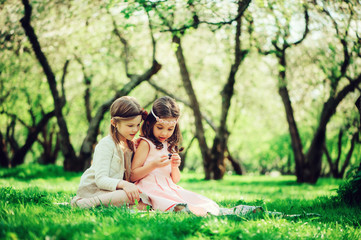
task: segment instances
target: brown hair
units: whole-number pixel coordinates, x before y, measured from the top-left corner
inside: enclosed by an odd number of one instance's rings
[[[163,97],[159,98],[153,103],[152,110],[157,117],[161,118],[179,118],[180,114],[180,110],[174,99],[168,96]],[[156,122],[155,117],[150,113],[146,118],[143,123],[141,128],[141,132],[142,136],[152,141],[155,145],[157,149],[163,149],[163,144],[157,140],[153,133],[153,129]],[[179,148],[178,144],[179,145],[182,139],[181,132],[180,133],[179,123],[177,122],[173,133],[171,137],[166,140],[169,144],[168,151],[172,153],[175,152],[179,152],[183,150],[183,148]]]
[[[115,100],[112,104],[110,108],[110,112],[111,118],[114,121],[115,125],[119,123],[123,120],[130,120],[140,115],[142,115],[143,120],[145,118],[144,113],[144,109],[142,109],[137,101],[134,97],[127,96],[123,96]],[[116,145],[116,148],[120,157],[121,152],[120,151],[121,140],[120,139],[120,133],[118,133],[117,128],[111,124],[110,127],[110,134],[112,138]],[[130,176],[131,162],[129,162],[124,159],[125,174],[124,175],[125,180],[129,181]],[[133,141],[126,140],[128,147],[134,152],[135,150]]]

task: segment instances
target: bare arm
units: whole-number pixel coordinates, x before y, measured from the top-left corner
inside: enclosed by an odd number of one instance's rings
[[[171,170],[171,175],[172,179],[175,184],[179,182],[180,180],[180,171],[178,167],[172,167]]]
[[[149,153],[150,148],[148,143],[146,141],[142,140],[141,140],[137,149],[134,155],[131,168],[131,175],[130,180],[134,182],[144,177],[148,174],[155,169],[151,164],[146,164],[148,165],[144,166],[144,163]]]
[[[126,194],[132,204],[136,201],[135,200],[139,201],[140,200],[139,195],[139,191],[135,184],[129,182],[124,180],[120,180],[116,188],[118,189],[122,189]]]
[[[173,181],[175,184],[179,182],[181,177],[180,171],[179,168],[181,161],[181,159],[179,155],[177,154],[173,154],[171,160],[171,177]]]
[[[136,181],[142,179],[152,171],[157,168],[163,167],[168,165],[171,161],[168,161],[168,157],[165,155],[160,158],[161,159],[155,160],[153,161],[148,164],[144,165],[146,159],[149,153],[150,148],[148,143],[146,141],[142,140],[139,145],[135,153],[132,164],[131,175],[130,180],[132,181]]]

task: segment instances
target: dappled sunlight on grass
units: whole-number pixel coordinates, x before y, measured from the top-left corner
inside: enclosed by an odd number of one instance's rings
[[[183,177],[179,185],[185,188],[204,195],[212,199],[216,199],[222,202],[238,202],[236,201],[252,202],[260,199],[266,202],[270,202],[285,199],[296,199],[311,200],[318,197],[336,195],[335,190],[342,181],[343,180],[327,179],[320,179],[317,184],[313,185],[309,184],[300,184],[296,182],[296,177],[292,176],[281,176],[277,177],[263,176],[232,176],[226,175],[223,180],[217,181],[204,181],[199,175],[191,173],[183,174]]]
[[[42,190],[45,190],[49,192],[65,192],[69,194],[75,193],[77,189],[78,185],[80,181],[80,176],[76,177],[74,177],[70,179],[65,179],[64,177],[44,179],[41,178],[24,181],[20,181],[16,179],[12,178],[8,179],[1,179],[0,177],[0,185],[4,187],[13,187],[16,189],[25,189],[31,187],[35,187],[35,186]]]

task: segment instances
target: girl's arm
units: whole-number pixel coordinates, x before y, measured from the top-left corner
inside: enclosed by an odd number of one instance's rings
[[[171,177],[173,181],[175,184],[179,182],[181,177],[180,171],[179,168],[181,161],[181,159],[179,155],[178,154],[174,154],[172,155],[171,164]]]
[[[137,148],[133,158],[131,169],[131,173],[130,180],[134,182],[142,178],[148,174],[153,170],[154,170],[151,165],[152,164],[148,164],[144,167],[144,163],[148,155],[150,149],[149,145],[146,141],[142,140],[141,140]]]
[[[118,183],[123,180],[112,178],[109,175],[109,170],[111,167],[114,149],[114,143],[107,139],[102,139],[98,144],[95,149],[93,157],[93,163],[95,171],[95,180],[96,184],[100,189],[112,191],[116,190]]]
[[[139,145],[135,153],[132,163],[131,175],[130,180],[134,182],[140,179],[141,179],[147,175],[152,171],[157,168],[166,166],[166,165],[170,164],[170,160],[169,162],[167,156],[163,156],[161,159],[153,161],[148,164],[144,165],[144,163],[149,153],[150,148],[148,143],[144,140],[142,140],[139,144]]]
[[[172,167],[171,170],[171,177],[174,183],[177,184],[180,180],[180,171],[178,167]]]

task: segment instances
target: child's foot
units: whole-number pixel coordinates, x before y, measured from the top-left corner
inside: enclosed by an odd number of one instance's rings
[[[262,207],[257,206],[239,205],[238,206],[231,208],[221,208],[220,210],[220,214],[218,215],[245,215],[249,213],[256,213],[263,212],[263,211]]]
[[[179,203],[177,204],[170,209],[169,212],[190,212],[189,208],[188,208],[187,204],[183,203]]]
[[[183,205],[176,205],[173,210],[175,211],[173,212],[179,212],[184,211],[186,207]]]
[[[256,213],[263,212],[263,211],[262,207],[256,206],[241,205],[237,205],[239,206],[234,207],[234,213],[238,215],[245,215],[252,212],[252,213]]]
[[[143,211],[151,210],[152,208],[153,207],[149,205],[144,203],[141,201],[136,205],[136,207],[137,209]]]

